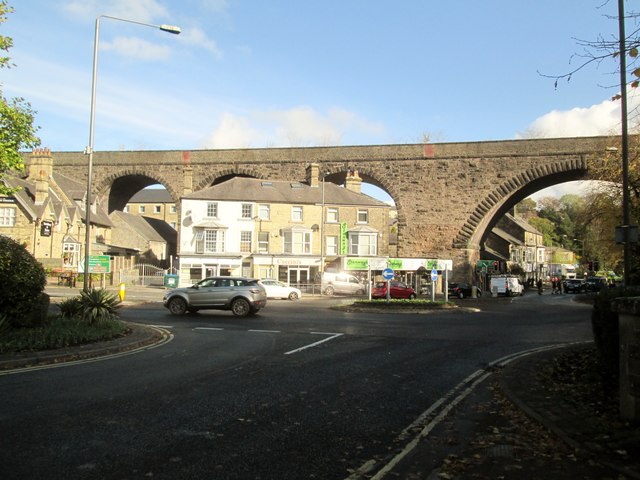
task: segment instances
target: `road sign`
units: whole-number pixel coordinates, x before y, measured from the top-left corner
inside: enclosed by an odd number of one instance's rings
[[[394,270],[390,268],[387,268],[383,270],[382,275],[385,280],[389,280],[393,279],[394,275]]]
[[[110,273],[110,257],[107,255],[99,255],[95,256],[91,255],[89,258],[89,273]]]
[[[436,269],[434,267],[431,272],[431,280],[435,282],[438,278],[438,273]]]

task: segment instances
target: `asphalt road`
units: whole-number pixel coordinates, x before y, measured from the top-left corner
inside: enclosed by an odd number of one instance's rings
[[[480,309],[433,313],[428,315],[346,313],[328,309],[325,298],[308,298],[298,302],[272,301],[258,316],[241,320],[226,312],[208,312],[173,318],[159,303],[123,308],[122,319],[161,326],[172,332],[174,340],[160,347],[124,357],[57,368],[0,375],[0,477],[4,479],[304,479],[368,478],[371,473],[353,473],[371,463],[382,464],[405,442],[405,431],[430,407],[465,378],[500,357],[541,346],[591,340],[590,308],[572,301],[574,297],[530,294],[512,299],[463,300],[459,304]]]

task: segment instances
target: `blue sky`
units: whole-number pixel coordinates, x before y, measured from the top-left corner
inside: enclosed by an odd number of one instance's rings
[[[0,33],[14,38],[10,54],[16,67],[0,72],[4,97],[25,97],[36,111],[42,145],[53,150],[82,151],[89,142],[89,116],[95,19],[100,13],[147,23],[180,25],[182,32],[178,37],[150,28],[109,19],[101,19],[95,138],[95,150],[144,150],[418,143],[427,133],[434,142],[454,142],[610,134],[619,129],[619,106],[609,100],[617,91],[618,78],[614,61],[587,68],[554,89],[554,81],[537,73],[564,74],[579,64],[577,39],[594,40],[600,35],[607,39],[617,36],[617,2],[602,0],[463,0],[456,2],[428,0],[324,0],[320,2],[289,0],[9,0],[15,11],[0,28]]]

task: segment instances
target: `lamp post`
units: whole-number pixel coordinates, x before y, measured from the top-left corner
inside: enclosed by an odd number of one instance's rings
[[[168,25],[156,25],[105,15],[100,15],[96,18],[95,29],[92,79],[89,144],[84,151],[88,156],[87,187],[85,209],[85,230],[86,228],[85,243],[84,278],[83,289],[86,291],[89,287],[89,264],[91,248],[91,202],[93,154],[96,93],[98,57],[100,19],[105,18],[155,28],[174,34],[179,34],[181,31],[179,27]]]
[[[622,166],[623,222],[622,229],[624,248],[623,256],[624,280],[625,287],[629,287],[630,283],[630,253],[631,255],[629,229],[630,225],[629,204],[628,173],[628,136],[627,113],[627,91],[626,68],[626,48],[624,6],[624,0],[618,0],[619,26],[619,35],[620,53],[619,51],[620,65],[621,103],[621,132],[622,154]]]
[[[583,261],[584,259],[584,253],[585,241],[581,239],[575,238],[573,238],[573,241],[581,242],[581,255]]]

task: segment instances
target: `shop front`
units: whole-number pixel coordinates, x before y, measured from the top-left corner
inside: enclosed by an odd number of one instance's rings
[[[186,256],[180,258],[179,282],[181,286],[189,286],[205,278],[215,276],[242,276],[246,275],[246,264],[243,268],[243,260],[241,256],[227,257],[196,257]]]
[[[260,279],[269,278],[277,279],[299,288],[313,283],[319,272],[321,259],[313,256],[288,256],[264,255],[264,256],[253,256],[253,276]]]

